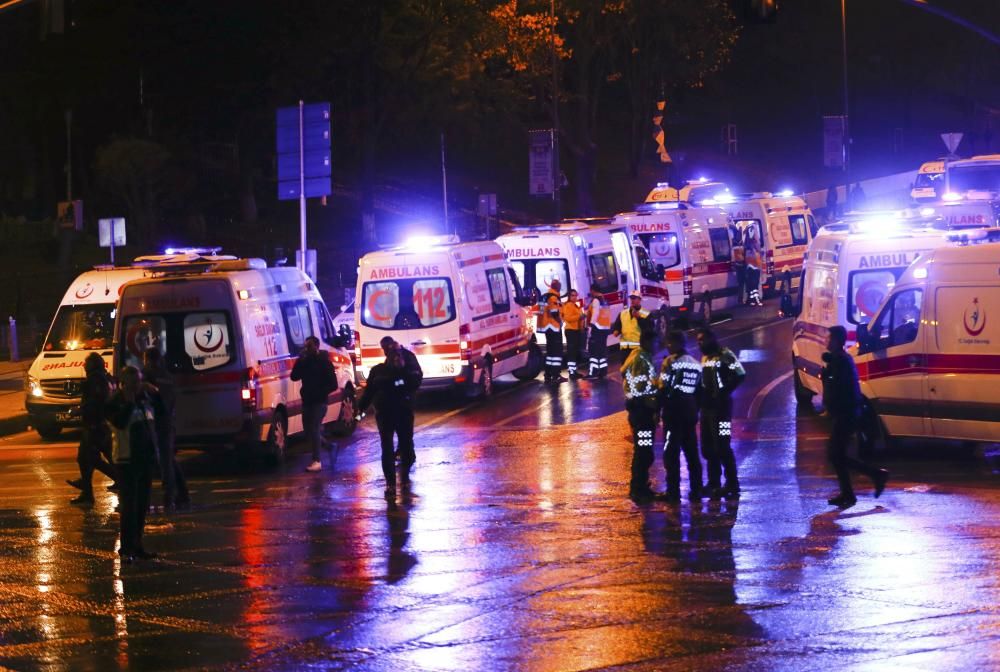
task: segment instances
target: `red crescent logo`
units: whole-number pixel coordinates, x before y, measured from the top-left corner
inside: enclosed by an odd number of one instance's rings
[[[88,283],[83,287],[76,291],[75,296],[80,299],[84,299],[88,297],[93,293],[94,289],[93,285]]]
[[[368,301],[368,310],[376,321],[384,322],[389,320],[389,316],[381,313],[377,312],[375,308],[378,298],[383,295],[388,295],[391,293],[387,290],[378,290],[373,292]]]
[[[975,297],[971,305],[966,308],[963,316],[963,320],[965,329],[969,335],[974,337],[979,335],[984,331],[986,324],[986,315],[985,310],[979,307],[978,297]],[[970,314],[969,316],[970,307],[973,311],[973,319],[970,326]],[[979,328],[975,329],[978,322]]]
[[[207,353],[212,353],[218,350],[222,345],[224,341],[224,332],[215,325],[210,322],[203,327],[197,328],[193,338],[194,343],[198,350]],[[200,333],[203,333],[206,343],[204,346],[198,341]],[[218,343],[211,345],[217,331],[218,331]],[[202,332],[203,328],[206,331]]]

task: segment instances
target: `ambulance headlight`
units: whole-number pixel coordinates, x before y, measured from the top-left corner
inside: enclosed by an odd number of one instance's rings
[[[941,196],[941,200],[948,202],[955,202],[961,200],[961,195],[957,193],[953,192],[947,192]]]
[[[39,398],[43,396],[42,388],[37,378],[29,375],[27,379],[26,387],[29,395],[32,397]]]

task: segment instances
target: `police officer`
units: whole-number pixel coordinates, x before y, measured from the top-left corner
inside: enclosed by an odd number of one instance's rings
[[[570,290],[567,299],[562,305],[562,311],[561,315],[565,330],[567,368],[571,379],[577,379],[581,377],[577,370],[582,346],[582,338],[585,327],[584,321],[585,315],[580,305],[577,290]]]
[[[602,378],[606,376],[608,367],[607,352],[607,340],[611,330],[611,311],[602,293],[596,285],[592,285],[590,291],[590,302],[586,312],[586,320],[589,325],[590,331],[588,344],[589,362],[588,376]]]
[[[701,446],[707,469],[709,494],[713,499],[738,497],[740,492],[736,461],[731,445],[732,421],[732,393],[745,378],[746,372],[732,351],[721,346],[712,330],[705,327],[698,332],[698,344],[703,356],[701,362],[702,374],[699,392],[701,411]],[[720,482],[724,471],[725,485]]]
[[[617,317],[611,329],[615,335],[621,338],[619,346],[623,352],[629,352],[638,349],[640,337],[643,331],[651,329],[648,319],[650,314],[641,307],[641,293],[634,289],[629,296],[629,307]]]
[[[540,298],[537,316],[537,331],[544,334],[546,346],[545,382],[556,384],[566,381],[561,375],[563,352],[562,327],[562,306],[560,302],[561,284],[558,279],[553,279],[547,292]]]
[[[392,337],[385,336],[380,343],[386,356],[385,361],[373,367],[358,405],[359,412],[363,414],[370,405],[374,404],[381,445],[381,463],[386,486],[385,495],[387,500],[394,500],[396,495],[395,455],[393,443],[394,435],[398,437],[400,460],[399,482],[403,489],[410,485],[410,471],[415,461],[414,440],[414,416],[412,408],[413,398],[422,381],[423,373],[415,356],[400,346]]]
[[[633,451],[629,497],[637,503],[647,503],[656,496],[649,484],[649,469],[654,461],[653,446],[654,435],[657,423],[658,403],[658,376],[652,358],[655,336],[652,331],[643,331],[639,337],[639,347],[631,351],[621,369],[626,408],[633,435]]]
[[[698,407],[697,394],[701,376],[701,366],[697,360],[687,353],[684,333],[675,329],[668,334],[667,343],[669,354],[662,362],[660,377],[661,394],[663,399],[663,419],[665,435],[664,465],[667,483],[666,498],[669,502],[680,502],[680,454],[683,450],[688,469],[689,481],[689,498],[692,502],[701,500],[702,482],[702,471],[698,448],[696,429],[698,418]]]

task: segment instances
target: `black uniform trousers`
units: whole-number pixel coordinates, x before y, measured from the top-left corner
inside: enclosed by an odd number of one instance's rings
[[[688,470],[690,492],[694,495],[700,494],[702,487],[702,468],[698,448],[696,429],[698,418],[697,407],[693,404],[672,404],[668,402],[663,413],[663,419],[666,438],[663,459],[666,475],[667,493],[672,494],[680,494],[680,455],[683,450]]]
[[[657,400],[653,396],[630,399],[626,401],[626,409],[628,413],[628,420],[633,432],[633,454],[631,468],[630,492],[634,494],[644,494],[650,492],[649,477],[649,470],[654,461],[653,441],[657,420]]]
[[[396,482],[395,467],[395,452],[393,443],[394,435],[398,438],[398,446],[400,458],[400,479],[403,484],[408,483],[410,470],[415,461],[414,436],[414,415],[412,409],[408,407],[399,407],[389,410],[376,410],[376,419],[381,441],[381,461],[384,478],[387,486],[394,486]]]
[[[567,329],[565,330],[566,342],[566,356],[568,372],[572,375],[576,374],[582,346],[582,332],[577,329]]]
[[[119,553],[122,557],[144,552],[143,535],[147,511],[150,503],[153,472],[153,465],[142,460],[118,464],[119,476],[119,498],[120,536],[121,540]]]
[[[559,378],[561,374],[563,351],[563,342],[561,330],[549,330],[545,331],[546,353],[546,359],[545,376],[546,380],[551,380]]]
[[[92,485],[93,471],[98,470],[109,478],[116,481],[118,476],[117,471],[111,461],[111,441],[110,436],[105,428],[84,428],[77,454],[77,461],[79,468],[82,482],[81,491],[85,493],[92,493]]]
[[[864,474],[874,481],[878,473],[877,469],[860,460],[849,456],[848,451],[851,441],[857,430],[857,423],[855,417],[848,415],[841,415],[836,414],[832,416],[833,424],[831,434],[828,444],[828,455],[836,473],[841,494],[848,497],[854,496],[850,475],[851,470]]]
[[[598,328],[591,326],[588,345],[589,359],[589,376],[606,376],[608,368],[608,355],[607,340],[611,330]]]
[[[706,485],[710,488],[718,488],[722,486],[721,479],[724,472],[726,488],[739,489],[736,460],[731,445],[732,424],[731,419],[731,408],[728,403],[724,408],[701,408],[701,446],[702,454],[705,459],[708,481]]]

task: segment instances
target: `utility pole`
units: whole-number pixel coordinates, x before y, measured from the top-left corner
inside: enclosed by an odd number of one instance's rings
[[[843,129],[845,189],[845,203],[850,189],[850,162],[851,140],[851,126],[849,118],[848,68],[846,25],[846,0],[841,0],[842,46],[843,102]]]
[[[553,196],[555,216],[555,221],[561,220],[561,188],[562,184],[560,164],[560,128],[558,102],[559,93],[558,76],[558,61],[556,39],[556,29],[557,21],[555,9],[555,0],[551,0],[550,5],[551,33],[552,87],[553,150]]]
[[[449,224],[448,201],[447,176],[445,144],[445,135],[443,130],[440,135],[441,162],[443,189],[443,205],[444,229],[447,234],[451,232]]]
[[[66,200],[72,203],[72,145],[71,138],[72,110],[68,108],[65,112],[66,136]]]

